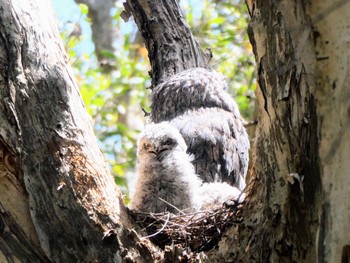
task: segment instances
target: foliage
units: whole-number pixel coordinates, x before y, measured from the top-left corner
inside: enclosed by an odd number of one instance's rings
[[[187,15],[187,19],[196,38],[203,49],[209,48],[213,54],[213,58],[211,62],[211,66],[218,71],[223,73],[229,81],[231,94],[235,97],[243,116],[248,120],[252,120],[254,111],[254,92],[255,88],[254,59],[252,55],[251,46],[248,40],[247,29],[248,12],[244,1],[216,0],[206,0],[201,2],[202,7],[200,12],[198,12],[198,2],[194,1],[192,5],[188,2],[183,7]]]
[[[131,22],[124,23],[119,16],[123,7],[117,1],[113,16],[116,30],[118,34],[114,43],[116,50],[114,54],[107,54],[110,58],[114,59],[116,67],[110,74],[104,74],[99,67],[94,52],[87,53],[83,51],[82,44],[88,42],[92,45],[90,37],[81,32],[81,24],[89,20],[87,16],[87,9],[86,5],[80,5],[80,18],[72,23],[67,21],[61,29],[62,37],[77,78],[83,99],[94,122],[94,127],[102,149],[109,161],[113,174],[124,193],[128,193],[126,175],[132,172],[136,164],[135,148],[137,135],[144,122],[142,109],[149,111],[148,92],[147,88],[150,84],[148,73],[149,69],[149,63],[146,50],[142,44],[135,25]],[[224,74],[230,82],[230,89],[239,104],[243,116],[248,119],[253,118],[253,102],[255,83],[253,60],[246,32],[247,24],[247,14],[244,2],[223,0],[207,1],[180,1],[195,36],[203,48],[211,48],[213,55],[211,66]]]

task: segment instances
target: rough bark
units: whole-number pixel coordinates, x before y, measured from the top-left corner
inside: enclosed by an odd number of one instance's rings
[[[157,85],[163,79],[189,68],[198,67],[207,67],[211,55],[210,51],[205,53],[201,50],[192,33],[184,17],[177,1],[172,0],[156,1],[150,1],[144,0],[138,1],[128,0],[125,4],[127,12],[132,14],[141,33],[149,53],[149,57],[152,69],[150,73],[153,85]]]
[[[257,94],[260,116],[257,132],[251,176],[243,222],[229,229],[216,249],[208,253],[207,262],[331,262],[348,262],[350,257],[349,212],[349,134],[347,130],[349,125],[348,52],[349,27],[346,19],[350,9],[348,1],[330,1],[326,3],[315,1],[257,1],[248,1],[251,18],[249,33],[257,63],[259,87]],[[128,215],[93,136],[91,125],[65,57],[46,1],[18,1],[0,0],[0,190],[0,262],[48,262],[154,262],[159,254],[154,246],[140,240]],[[201,52],[179,12],[177,2],[173,0],[154,4],[150,1],[127,1],[149,49],[154,85],[167,76],[193,66],[206,66],[206,56]],[[181,251],[167,253],[174,263]]]
[[[0,201],[0,256],[1,262],[48,262],[118,262],[123,259],[130,262],[137,262],[153,258],[145,242],[141,242],[134,231],[120,193],[107,169],[106,162],[98,146],[91,128],[91,120],[85,109],[64,52],[48,1],[17,1],[1,0],[0,5],[0,99],[0,147],[0,186],[1,190]]]
[[[233,261],[246,262],[316,262],[316,235],[318,224],[318,214],[321,201],[321,182],[318,153],[318,138],[314,74],[315,60],[312,24],[302,1],[255,1],[249,3],[251,18],[249,33],[250,40],[253,46],[257,67],[259,88],[257,94],[259,109],[259,120],[254,148],[251,176],[252,180],[248,191],[251,191],[245,210],[244,221],[240,226],[232,229],[222,241],[218,251],[212,254],[212,260],[219,262]]]
[[[276,1],[250,1],[248,4],[252,18],[250,26],[250,36],[257,62],[259,87],[257,94],[260,111],[260,116],[251,175],[252,181],[249,188],[250,194],[245,210],[245,219],[239,227],[232,228],[221,242],[218,249],[209,253],[208,262],[269,262],[273,261],[288,262],[311,262],[316,260],[316,235],[318,224],[318,214],[321,201],[321,185],[318,152],[318,138],[314,76],[315,64],[314,43],[311,19],[307,14],[303,2]],[[133,12],[137,14],[146,14],[140,18],[136,16],[141,32],[149,32],[148,22],[158,23],[154,27],[162,28],[164,23],[160,19],[142,20],[143,17],[151,17],[160,14],[146,1],[138,1],[134,6],[143,8],[143,11]],[[168,66],[159,62],[159,57],[161,61],[168,60],[178,62],[171,53],[163,53],[166,55],[158,57],[150,55],[151,64],[154,70],[154,64]],[[143,34],[146,44],[150,36],[159,40],[159,46],[170,41],[154,29],[153,34]],[[166,24],[176,25],[176,20],[171,22]],[[185,46],[180,46],[179,50],[186,50]],[[147,47],[152,50],[153,46],[148,43]],[[167,12],[162,12],[171,20]],[[163,11],[162,5],[157,5]],[[170,70],[168,74],[175,73]]]
[[[350,236],[348,231],[350,222],[349,183],[349,164],[348,159],[350,154],[349,117],[349,59],[348,48],[349,24],[347,15],[350,11],[349,1],[310,1],[306,3],[302,1],[248,1],[251,17],[250,36],[257,62],[259,83],[258,98],[260,109],[260,114],[254,163],[252,193],[245,211],[245,222],[239,227],[233,228],[221,242],[219,250],[214,253],[210,260],[218,259],[218,252],[222,254],[218,261],[265,262],[350,262]],[[288,175],[304,175],[303,184],[288,179]]]

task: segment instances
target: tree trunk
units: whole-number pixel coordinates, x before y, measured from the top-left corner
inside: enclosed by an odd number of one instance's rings
[[[318,1],[247,1],[251,17],[249,35],[254,49],[257,65],[259,87],[257,94],[260,115],[254,150],[253,168],[251,172],[252,181],[248,191],[251,191],[244,213],[244,222],[238,227],[232,228],[221,242],[218,250],[210,253],[209,262],[350,262],[350,247],[349,220],[350,216],[348,159],[350,155],[349,133],[347,129],[349,125],[348,78],[348,41],[349,29],[347,15],[350,11],[349,1],[330,1],[326,3]]]
[[[250,194],[244,213],[244,222],[238,227],[231,229],[217,252],[211,254],[217,262],[235,261],[246,262],[316,262],[316,235],[318,224],[318,214],[321,201],[321,178],[319,170],[317,121],[314,74],[315,58],[312,25],[302,1],[268,1],[257,1],[249,3],[251,18],[249,36],[256,57],[259,87],[257,94],[259,109],[259,120],[253,153],[253,161],[249,188]]]
[[[247,201],[243,209],[243,221],[227,231],[216,249],[208,252],[206,262],[333,262],[349,262],[350,254],[349,220],[350,215],[348,163],[350,152],[348,86],[348,38],[350,34],[347,19],[350,8],[348,1],[331,1],[327,4],[316,1],[257,1],[247,1],[251,18],[249,33],[257,63],[259,88],[257,94],[260,114],[256,137]],[[1,94],[0,107],[0,262],[154,262],[164,257],[158,249],[137,234],[138,228],[129,216],[94,138],[90,122],[69,67],[46,1],[18,1],[0,0],[0,90]],[[176,0],[166,0],[154,4],[150,1],[128,1],[128,8],[133,14],[148,47],[152,68],[153,84],[157,84],[165,77],[190,67],[207,65],[207,58],[199,48],[183,19]]]
[[[141,33],[147,48],[152,69],[151,74],[153,85],[157,85],[165,78],[189,68],[200,67],[207,67],[211,55],[210,51],[203,52],[196,41],[183,15],[178,2],[173,0],[157,1],[137,1],[127,0],[124,4],[126,8],[126,12],[131,12],[134,17],[136,23]]]
[[[349,48],[350,24],[349,20],[350,2],[342,0],[335,0],[331,1],[314,1],[308,7],[313,26],[315,42],[315,52],[316,56],[314,73],[316,85],[317,106],[318,112],[320,145],[319,149],[323,191],[322,208],[320,212],[320,226],[318,234],[318,262],[350,262],[350,172],[350,134],[349,130],[350,122],[350,88],[349,65],[350,57]]]
[[[130,221],[120,193],[107,169],[106,162],[98,146],[91,128],[91,121],[82,102],[62,45],[59,36],[48,1],[15,1],[1,0],[0,23],[1,40],[0,45],[0,90],[1,94],[0,109],[0,154],[0,220],[1,233],[0,246],[0,262],[119,262],[122,258],[134,262],[153,258],[150,252],[138,238]]]
[[[347,124],[338,117],[340,129],[335,129],[331,120],[338,119],[332,114],[341,112],[348,115],[347,106],[339,104],[337,110],[333,110],[333,91],[324,87],[337,87],[339,96],[347,94],[345,90],[347,63],[348,57],[340,54],[346,50],[344,39],[337,37],[346,33],[332,34],[331,25],[345,25],[339,32],[346,31],[345,22],[347,9],[343,9],[344,15],[327,15],[332,12],[336,13],[347,1],[341,1],[329,6],[310,1],[306,4],[302,1],[247,1],[251,17],[249,33],[256,57],[259,87],[257,94],[260,113],[255,145],[253,149],[254,154],[248,200],[244,210],[244,220],[239,226],[231,228],[221,242],[218,249],[210,252],[208,262],[314,262],[318,259],[324,262],[339,262],[341,249],[348,253],[349,236],[341,229],[347,229],[348,217],[336,216],[340,229],[333,227],[331,210],[340,215],[347,215],[343,210],[348,210],[349,204],[340,200],[347,200],[348,192],[345,187],[347,180],[346,165],[340,164],[328,163],[328,159],[341,160],[349,156],[349,144],[341,144],[338,157],[329,156],[337,150],[341,139],[345,139],[344,128]],[[156,18],[165,12],[160,12],[147,1],[134,2],[128,1],[129,5],[134,4],[133,13],[141,32],[148,32],[149,21],[155,23],[166,32],[168,28],[174,27],[179,31],[176,21],[168,22],[164,25]],[[332,177],[323,178],[330,173],[329,169],[341,173],[343,177],[336,185],[342,190],[333,193],[334,198],[339,198],[332,201],[331,194]],[[166,40],[154,30],[152,34],[144,34],[146,44],[153,42],[148,39],[158,39],[157,47],[172,41]],[[326,67],[330,57],[319,55],[323,53],[333,54],[335,49],[339,52],[332,57],[343,62],[336,68],[333,62]],[[155,54],[164,54],[163,59],[182,65],[171,53],[159,51]],[[159,60],[150,53],[151,65],[160,65]],[[175,41],[178,46],[176,50],[192,50]],[[337,71],[344,72],[340,80],[336,76]],[[332,68],[333,76],[329,78],[328,67]],[[144,14],[152,19],[148,20],[138,14]],[[144,8],[143,12],[138,11],[134,6]],[[316,31],[322,24],[324,32]],[[324,122],[326,118],[332,118],[325,126]],[[328,241],[334,243],[325,249]],[[343,244],[337,245],[337,237]],[[337,139],[337,133],[344,135]],[[343,254],[343,259],[350,256]],[[322,189],[327,190],[323,196]],[[332,143],[331,136],[336,138]],[[318,77],[324,81],[317,81]],[[163,5],[169,7],[170,3]],[[190,55],[201,54],[197,52]],[[153,46],[147,45],[152,50]],[[344,119],[349,119],[345,114]],[[324,148],[328,148],[325,154]]]
[[[93,1],[95,0],[75,0],[76,3],[80,3],[88,5],[88,15],[91,20],[92,39],[95,46],[95,54],[97,57],[100,66],[104,73],[109,73],[116,68],[115,61],[112,60],[111,57],[115,50],[113,46],[113,42],[115,39],[115,34],[113,28],[112,18],[110,13],[115,4],[115,0]]]

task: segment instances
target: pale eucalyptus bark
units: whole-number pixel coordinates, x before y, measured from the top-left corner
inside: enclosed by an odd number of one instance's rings
[[[314,0],[308,7],[314,30],[316,59],[314,75],[316,80],[316,90],[319,127],[320,147],[319,147],[323,192],[322,209],[320,215],[321,220],[318,238],[318,262],[322,263],[331,262],[350,262],[350,161],[350,54],[349,50],[350,44],[350,21],[349,17],[350,11],[350,2],[344,0],[318,1]]]
[[[153,259],[150,251],[134,232],[135,227],[130,221],[119,190],[117,189],[92,131],[91,122],[82,101],[58,33],[48,1],[18,1],[0,0],[0,21],[0,143],[1,147],[0,172],[0,226],[1,230],[0,247],[0,256],[1,262],[93,262],[118,262],[122,260],[133,262],[141,262],[146,259]]]
[[[251,15],[250,36],[257,63],[259,86],[257,93],[260,116],[257,132],[252,174],[253,180],[251,196],[245,209],[245,219],[243,224],[230,230],[221,242],[218,251],[211,251],[209,262],[350,262],[350,189],[349,162],[350,152],[349,111],[350,107],[349,70],[349,39],[350,31],[348,15],[350,11],[350,1],[335,1],[247,1]],[[304,175],[303,184],[296,182],[290,186],[288,175]]]
[[[317,262],[337,262],[349,260],[350,230],[349,174],[350,138],[348,71],[349,67],[348,38],[350,34],[347,17],[350,12],[350,5],[345,1],[329,1],[325,3],[318,1],[261,1],[247,1],[251,17],[249,33],[257,63],[259,87],[257,93],[260,116],[257,132],[251,176],[243,222],[227,231],[217,248],[207,253],[207,262]],[[81,100],[58,38],[58,34],[45,1],[1,1],[0,18],[0,191],[0,262],[25,262],[26,258],[33,262],[91,262],[154,262],[157,249],[150,244],[141,242],[132,228],[136,226],[129,220],[119,192],[116,188],[93,136],[90,122]],[[206,66],[206,58],[195,43],[188,28],[179,17],[176,0],[157,2],[160,6],[153,6],[152,1],[127,1],[142,32],[150,52],[154,85],[167,76],[193,66]],[[167,256],[175,263],[180,252],[167,251]],[[179,26],[184,28],[186,37],[182,43]],[[160,30],[163,26],[169,30],[173,27],[173,31]],[[111,235],[103,240],[106,231]],[[164,15],[166,19],[156,19]]]
[[[249,189],[251,193],[245,208],[244,221],[240,226],[231,229],[222,241],[218,251],[212,253],[212,260],[216,262],[226,262],[228,258],[236,262],[316,262],[316,237],[321,199],[321,177],[319,169],[317,120],[314,73],[315,63],[314,41],[311,21],[306,12],[303,1],[249,1],[251,19],[249,29],[249,34],[257,63],[258,83],[257,97],[259,108],[259,121],[255,141],[251,174],[252,180]]]
[[[259,87],[257,94],[260,116],[255,145],[251,175],[250,194],[247,205],[244,209],[244,220],[240,225],[232,228],[226,233],[218,248],[208,253],[208,262],[311,262],[315,260],[316,252],[316,235],[318,224],[321,188],[321,178],[319,170],[316,103],[314,92],[315,87],[314,74],[315,61],[312,25],[302,1],[257,1],[249,2],[251,17],[250,36],[257,62]],[[187,46],[182,42],[176,41],[179,28],[186,27],[177,23],[179,16],[168,15],[178,11],[169,12],[167,8],[177,9],[176,1],[127,1],[149,49],[154,81],[156,84],[162,78],[154,74],[159,69],[165,71],[165,76],[187,67],[199,66],[192,61],[199,61],[201,52],[189,52],[188,65],[182,68],[183,61],[176,59],[181,56],[180,50],[191,51],[191,45]],[[173,43],[170,50],[178,50],[175,54],[165,51],[157,47],[168,47],[167,43]],[[163,61],[172,61],[168,65]],[[298,182],[297,177],[303,178]],[[164,15],[168,19],[165,23]],[[167,32],[176,32],[168,35]]]

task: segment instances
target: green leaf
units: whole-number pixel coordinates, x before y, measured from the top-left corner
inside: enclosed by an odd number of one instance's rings
[[[88,14],[88,6],[85,4],[80,3],[79,5],[81,13],[81,14],[86,15]]]

